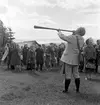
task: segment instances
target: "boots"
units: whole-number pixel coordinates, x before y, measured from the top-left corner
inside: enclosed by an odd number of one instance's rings
[[[65,90],[63,90],[63,93],[67,93],[68,92],[68,88],[71,81],[71,79],[65,79]]]
[[[80,78],[76,78],[75,81],[76,88],[76,92],[79,92],[80,82]]]

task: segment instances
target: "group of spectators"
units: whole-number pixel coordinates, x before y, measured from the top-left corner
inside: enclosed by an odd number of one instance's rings
[[[44,69],[48,70],[53,67],[59,66],[60,58],[63,52],[64,49],[65,48],[59,45],[57,46],[47,45],[49,46],[44,45],[46,46],[39,45],[39,44],[34,47],[32,44],[29,48],[27,44],[24,44],[26,45],[20,47],[18,44],[14,43],[11,44],[7,44],[5,48],[5,51],[3,55],[2,60],[3,61],[7,64],[8,69],[14,70],[19,69],[21,70],[23,66],[26,70],[38,70],[42,71]]]
[[[45,69],[47,70],[53,67],[56,67],[60,65],[60,59],[65,48],[63,45],[63,47],[59,45],[57,46],[48,45],[48,46],[37,45],[36,47],[32,46],[28,47],[28,45],[26,44],[23,46],[19,47],[19,45],[15,43],[11,43],[13,44],[7,44],[5,48],[5,49],[6,54],[7,52],[6,57],[4,53],[5,58],[4,61],[7,65],[8,69],[9,69],[13,70],[17,68],[20,69],[22,68],[20,67],[25,67],[26,70],[39,70],[43,71],[41,70]],[[99,41],[98,39],[96,44],[93,43],[93,39],[90,38],[86,40],[82,49],[83,53],[82,51],[83,58],[80,63],[79,70],[83,72],[85,71],[89,73],[89,74],[94,71],[95,72],[97,73],[98,72],[98,68],[100,64],[100,39]],[[88,62],[89,62],[95,65],[95,68],[91,67],[87,67]],[[2,56],[1,58],[3,58]]]
[[[100,65],[100,40],[97,40],[97,42],[95,45],[93,40],[94,39],[90,38],[86,40],[82,50],[83,52],[82,51],[83,58],[81,62],[80,63],[80,70],[87,73],[87,75],[88,73],[87,78],[91,78],[91,73],[93,72],[97,73],[98,72],[100,68],[99,69]]]

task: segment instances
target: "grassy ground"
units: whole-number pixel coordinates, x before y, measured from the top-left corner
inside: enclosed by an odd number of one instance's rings
[[[63,79],[65,78],[55,69],[51,71],[41,72],[30,72],[16,73],[9,71],[5,71],[1,70],[0,75],[0,105],[100,105],[100,75],[98,74],[93,75],[93,79],[90,81],[91,80],[86,80],[84,79],[85,77],[84,73],[81,73],[81,81],[80,94],[76,94],[75,89],[74,79],[73,77],[69,88],[69,93],[67,94],[63,94],[62,91],[64,88]]]

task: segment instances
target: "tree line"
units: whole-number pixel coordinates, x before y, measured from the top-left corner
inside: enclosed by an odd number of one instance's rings
[[[12,43],[12,41],[16,38],[14,36],[15,32],[13,32],[11,27],[6,27],[3,22],[4,21],[0,20],[0,47],[2,48],[8,43]]]

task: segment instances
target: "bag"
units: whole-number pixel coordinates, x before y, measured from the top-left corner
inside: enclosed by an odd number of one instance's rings
[[[77,46],[79,51],[78,58],[78,64],[80,64],[80,62],[84,62],[84,60],[82,52],[82,48],[80,48],[79,39],[78,41],[78,36],[76,36],[77,40]]]
[[[96,67],[94,63],[88,62],[87,61],[86,68],[95,69]]]

